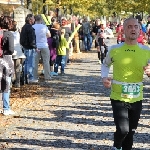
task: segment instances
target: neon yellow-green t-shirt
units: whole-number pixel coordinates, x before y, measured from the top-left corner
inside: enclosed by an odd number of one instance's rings
[[[150,49],[148,46],[140,45],[142,44],[132,45],[128,45],[125,43],[120,43],[122,44],[115,45],[111,47],[108,53],[103,65],[111,66],[109,65],[113,64],[113,81],[115,82],[112,82],[111,93],[110,98],[116,100],[124,101],[126,102],[133,103],[137,101],[139,101],[143,99],[143,84],[141,83],[143,80],[143,76],[144,72],[143,67],[147,65],[149,60],[150,60]]]

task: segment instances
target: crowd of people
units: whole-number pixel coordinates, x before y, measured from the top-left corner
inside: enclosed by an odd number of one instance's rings
[[[17,22],[8,16],[1,16],[0,19],[0,43],[1,47],[0,50],[1,58],[1,62],[3,66],[1,72],[1,94],[2,92],[1,102],[3,107],[2,113],[5,115],[11,115],[15,113],[10,109],[10,101],[9,96],[10,98],[10,93],[11,85],[19,88],[23,84],[33,83],[38,82],[39,77],[38,76],[38,68],[39,60],[42,60],[45,83],[49,83],[51,79],[51,76],[58,76],[58,67],[60,66],[61,75],[65,74],[64,68],[69,62],[69,50],[72,46],[72,41],[69,43],[69,39],[73,31],[71,27],[71,22],[64,17],[58,22],[54,16],[51,20],[51,25],[47,26],[43,23],[43,19],[41,15],[34,16],[33,14],[28,14],[25,19],[25,25],[21,29],[17,27]]]
[[[99,19],[94,22],[90,21],[85,16],[84,19],[71,22],[71,19],[66,19],[68,18],[63,17],[59,21],[55,16],[51,16],[51,25],[45,25],[43,20],[42,15],[38,15],[34,16],[33,14],[28,14],[25,19],[25,23],[23,27],[19,28],[18,29],[17,22],[8,16],[0,16],[0,22],[1,40],[1,55],[1,59],[3,60],[7,59],[9,66],[8,70],[11,70],[11,73],[4,79],[3,79],[7,85],[7,90],[2,90],[3,95],[2,99],[4,112],[1,112],[5,115],[10,115],[15,113],[10,109],[9,101],[10,91],[11,84],[18,89],[22,84],[37,83],[39,78],[38,69],[40,59],[43,65],[43,71],[45,83],[49,83],[52,76],[58,76],[58,69],[60,65],[60,74],[63,75],[65,74],[65,67],[70,61],[70,52],[73,46],[74,41],[69,39],[74,31],[78,24],[81,24],[82,26],[77,33],[80,41],[82,41],[80,48],[85,51],[90,51],[92,46],[93,41],[95,38],[97,39],[95,45],[98,50],[98,57],[102,56],[101,63],[104,58],[103,54],[104,52],[106,57],[107,48],[107,44],[100,40],[101,36],[97,33],[103,32],[104,28],[103,24]],[[100,54],[103,45],[104,49],[105,49],[101,55]],[[4,74],[4,71],[1,72]]]

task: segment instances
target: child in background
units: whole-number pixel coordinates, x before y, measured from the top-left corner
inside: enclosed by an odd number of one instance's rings
[[[105,57],[108,50],[108,46],[107,45],[109,41],[109,37],[108,39],[106,36],[105,30],[100,29],[98,32],[96,39],[98,46],[99,50],[98,54],[99,62],[100,64],[104,62],[103,61]]]
[[[58,72],[58,68],[60,64],[61,66],[61,75],[62,75],[66,74],[64,73],[64,69],[66,60],[66,52],[69,47],[69,44],[68,44],[66,39],[64,37],[65,33],[65,29],[62,29],[61,32],[61,36],[58,49],[57,52],[56,63],[55,61],[54,68],[54,72],[57,73]]]

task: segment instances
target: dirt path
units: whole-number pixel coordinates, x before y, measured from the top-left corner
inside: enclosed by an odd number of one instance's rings
[[[17,114],[13,117],[0,116],[0,140],[1,146],[0,150],[50,150],[89,150],[109,150],[112,145],[113,133],[115,129],[113,121],[111,107],[109,99],[109,91],[102,86],[100,75],[100,66],[98,63],[96,51],[94,50],[87,53],[74,54],[72,58],[72,62],[65,70],[66,75],[64,76],[53,77],[51,83],[45,85],[42,81],[42,76],[39,84],[35,85],[28,85],[20,89],[12,89],[11,102],[12,108]],[[145,91],[142,115],[135,139],[134,147],[138,150],[150,150],[150,117],[149,82],[145,81]],[[21,95],[19,91],[19,90],[21,90]]]

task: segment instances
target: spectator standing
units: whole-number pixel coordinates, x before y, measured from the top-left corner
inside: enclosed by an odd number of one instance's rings
[[[97,19],[95,22],[95,24],[92,29],[92,33],[93,37],[97,37],[96,36],[98,32],[100,28],[101,30],[101,23],[100,19]],[[95,47],[96,49],[98,45],[97,44],[95,39]]]
[[[107,52],[107,49],[105,48],[106,46],[104,40],[106,37],[105,33],[103,32],[105,31],[100,29],[98,34],[97,35],[96,39],[97,43],[97,48],[98,48],[100,53],[99,56],[98,56],[101,62],[99,63],[103,63],[103,61]]]
[[[62,75],[66,74],[64,72],[66,57],[66,50],[67,52],[69,45],[68,47],[69,43],[68,45],[66,38],[64,38],[65,34],[65,29],[61,29],[61,36],[58,49],[57,51],[57,55],[56,60],[54,67],[54,72],[58,73],[58,68],[60,64],[61,66],[61,75]]]
[[[3,20],[3,18],[0,23],[0,27],[3,31],[2,32],[3,35],[1,45],[2,49],[1,54],[2,54],[0,59],[1,67],[0,66],[1,74],[2,75],[1,78],[2,78],[1,83],[2,96],[3,104],[3,114],[6,115],[11,115],[16,114],[10,108],[10,93],[11,83],[11,79],[14,74],[14,66],[12,58],[12,54],[14,53],[14,39],[13,34],[9,31],[8,31],[10,24],[7,22],[5,21],[8,19]],[[3,64],[4,62],[4,66]]]
[[[100,19],[97,19],[94,26],[92,30],[92,34],[95,38],[96,37],[101,28],[101,23]],[[97,40],[95,40],[95,48],[97,48],[98,57],[99,61],[100,64],[101,62],[100,58],[101,59],[100,55],[101,56],[100,46],[99,48],[98,46],[99,44]]]
[[[119,24],[118,24],[116,28],[117,38],[117,44],[124,42],[125,38],[124,34],[123,33],[123,20],[121,20]]]
[[[84,44],[83,31],[82,27],[81,27],[78,32],[79,32],[79,38],[80,42],[79,45],[81,50],[82,50],[86,49],[84,48]],[[83,21],[81,18],[79,21],[80,26],[81,24],[82,26]]]
[[[26,57],[25,56],[23,52],[22,51],[21,46],[19,40],[20,42],[20,34],[17,28],[17,22],[15,21],[13,21],[11,26],[9,27],[9,31],[11,31],[14,37],[14,45],[15,55],[13,55],[14,66],[15,74],[13,81],[15,82],[15,87],[20,87],[20,77],[22,69],[23,63]]]
[[[57,77],[58,73],[54,72],[54,62],[55,64],[57,54],[56,49],[58,49],[59,44],[60,32],[60,24],[58,23],[54,23],[51,29],[50,28],[51,37],[48,38],[48,40],[47,38],[50,52],[50,74],[51,76],[55,76],[56,75]],[[56,45],[57,43],[58,45],[58,46]],[[59,40],[57,41],[54,40]]]
[[[42,56],[44,71],[44,76],[45,82],[48,82],[50,79],[50,67],[49,63],[50,59],[50,55],[47,41],[47,38],[50,37],[50,31],[49,31],[47,26],[42,24],[42,19],[41,15],[36,15],[35,18],[35,23],[32,27],[34,28],[36,37],[36,41],[37,49],[39,50],[36,50],[35,55],[34,70],[33,75],[34,73],[34,78],[33,82],[38,82],[38,68],[39,60]]]
[[[26,57],[24,65],[25,81],[27,85],[28,83],[29,82],[33,80],[34,59],[35,50],[38,51],[36,44],[36,37],[34,28],[32,27],[32,23],[33,25],[35,20],[33,15],[32,14],[28,14],[25,20],[26,23],[25,24],[22,28],[20,35],[20,44],[22,45],[24,53]]]
[[[91,29],[90,23],[87,18],[86,16],[83,23],[82,22],[82,27],[83,33],[84,43],[85,51],[90,51],[91,50],[92,42]]]
[[[144,20],[142,20],[138,23],[140,23],[142,28],[141,28],[144,33],[146,33],[147,29],[146,28],[146,24]]]
[[[145,33],[141,30],[143,29],[140,29],[140,33],[137,39],[137,42],[142,44],[143,45],[144,45],[146,40],[145,35]],[[140,26],[141,26],[141,25],[140,24]]]
[[[66,18],[63,18],[61,21],[61,29],[65,29],[65,33],[64,37],[68,42],[70,35],[71,37],[72,32],[70,27],[68,26],[68,22]],[[68,62],[69,64],[69,53],[70,49],[69,49],[71,46],[71,44],[69,48],[68,46],[68,50],[66,52],[66,59],[65,63],[66,61],[65,65],[67,65]]]

